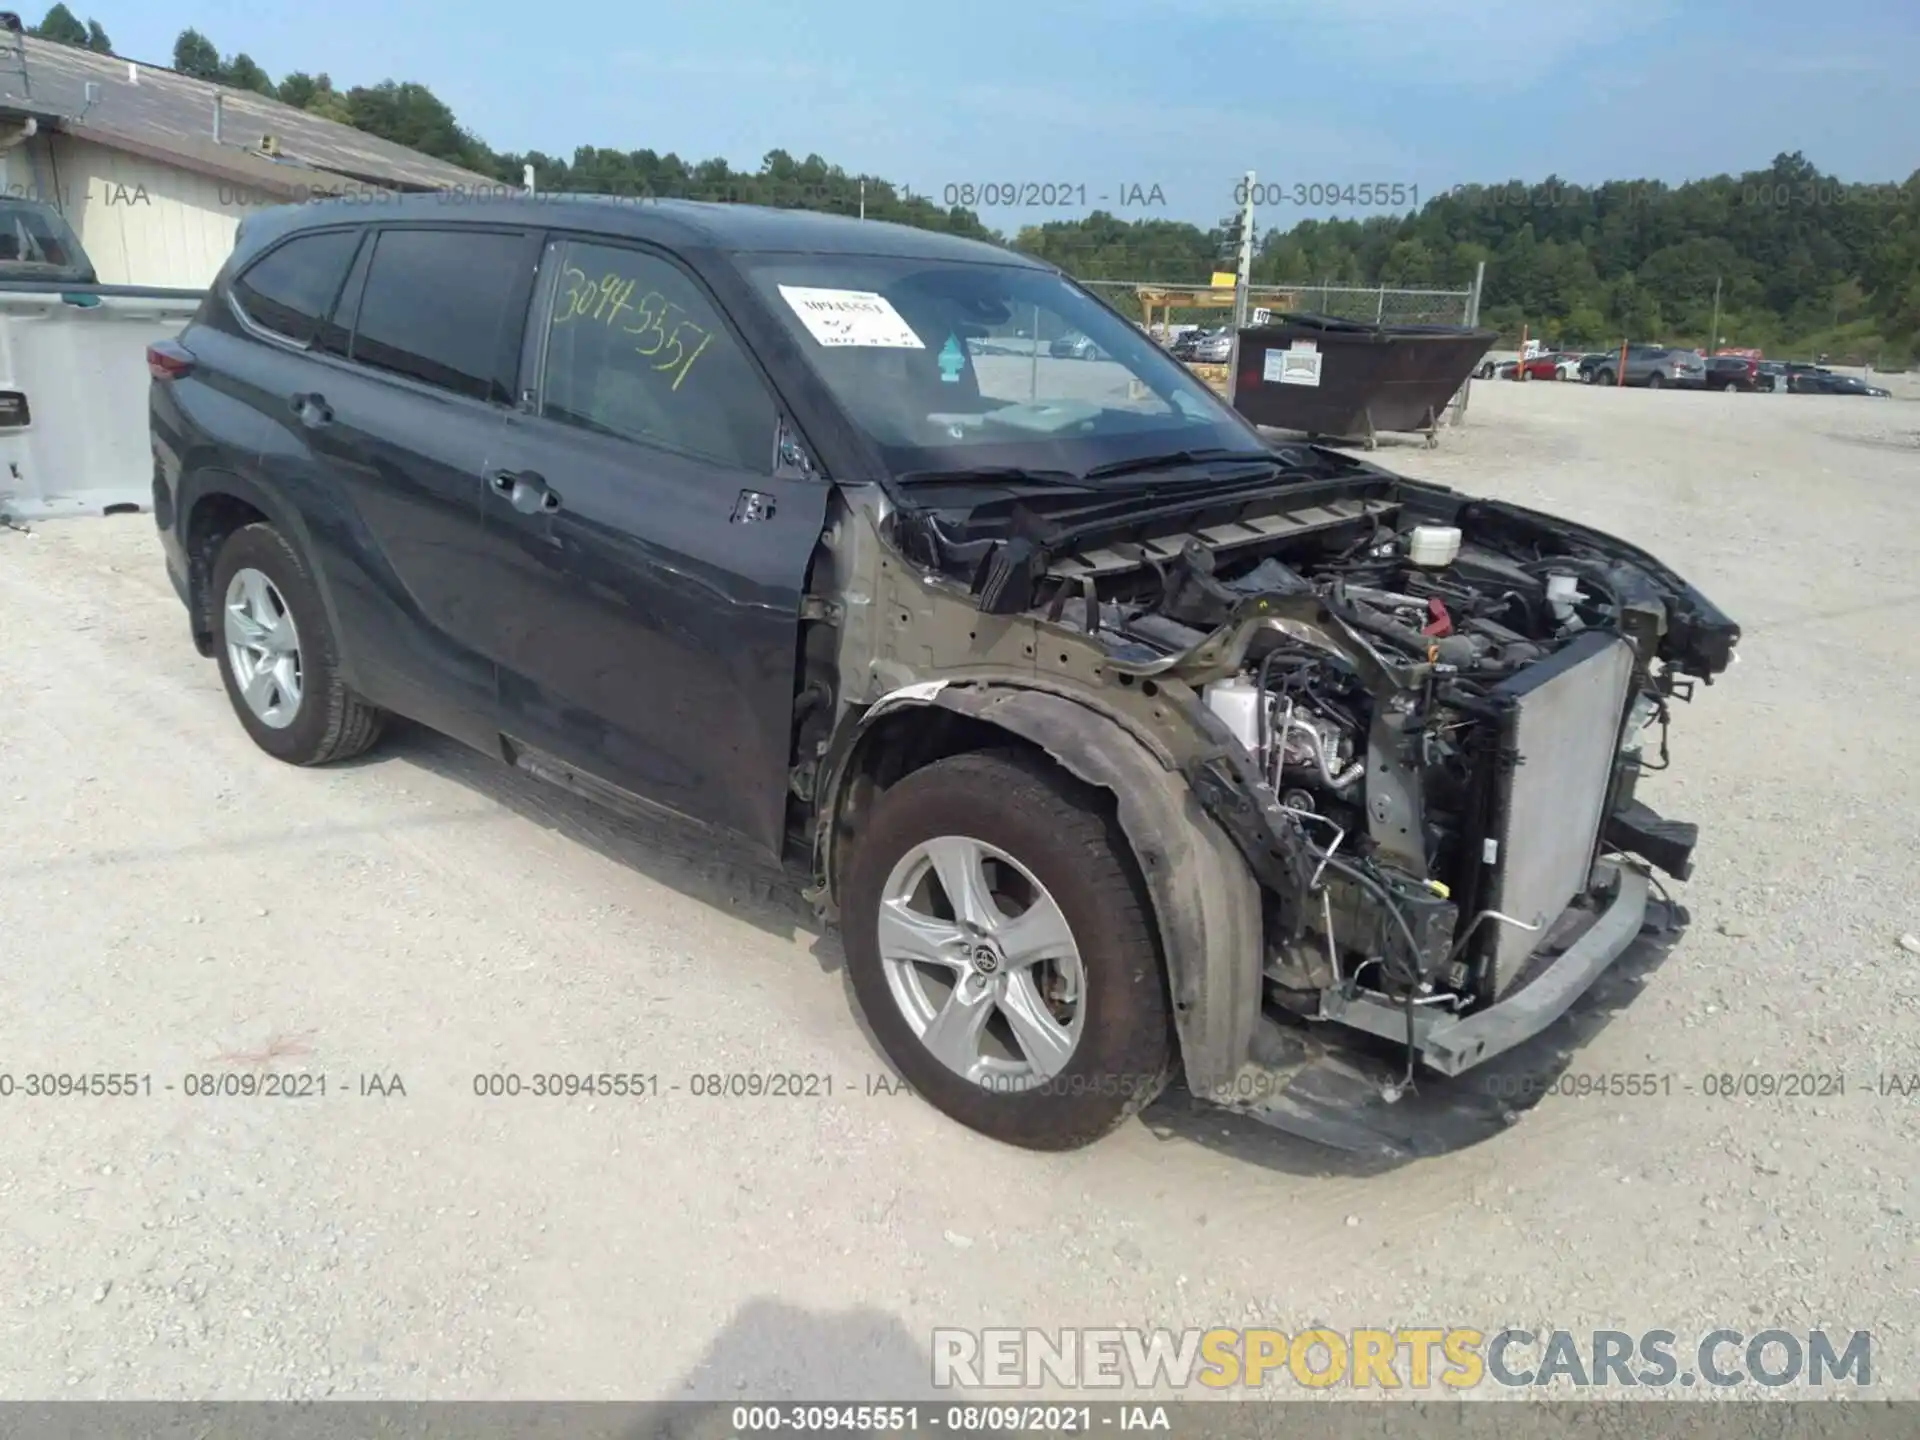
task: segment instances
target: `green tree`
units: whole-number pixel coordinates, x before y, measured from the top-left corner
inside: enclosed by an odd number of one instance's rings
[[[282,78],[277,87],[277,98],[283,103],[340,123],[352,124],[351,111],[345,96],[335,90],[329,76],[323,72],[316,76],[301,72],[293,72]]]
[[[492,155],[459,125],[451,110],[423,84],[386,81],[371,87],[355,86],[345,95],[352,124],[358,129],[443,160],[477,169],[487,168]]]
[[[222,64],[221,81],[235,88],[247,90],[270,97],[276,96],[276,87],[265,71],[245,53],[241,52]]]
[[[98,21],[90,18],[87,23],[86,48],[96,53],[112,54],[112,45],[107,33]]]
[[[89,33],[87,27],[69,9],[64,3],[56,3],[49,10],[39,25],[32,28],[30,33],[39,38],[62,44],[84,47],[88,43]]]
[[[181,73],[205,80],[217,82],[225,79],[219,53],[210,40],[195,29],[188,28],[176,38],[173,55],[173,68]]]

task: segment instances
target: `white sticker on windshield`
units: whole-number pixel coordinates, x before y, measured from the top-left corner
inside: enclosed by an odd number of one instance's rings
[[[885,297],[877,293],[838,289],[781,285],[778,290],[819,345],[838,347],[852,346],[909,349],[925,349],[924,343]]]

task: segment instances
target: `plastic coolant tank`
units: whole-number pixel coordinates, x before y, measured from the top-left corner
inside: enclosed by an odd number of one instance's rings
[[[1251,754],[1256,750],[1259,738],[1259,689],[1254,683],[1241,676],[1206,686],[1203,692],[1204,703],[1214,713],[1219,716]]]
[[[1564,622],[1572,615],[1581,595],[1577,578],[1573,575],[1556,572],[1547,577],[1546,596],[1557,617]]]
[[[1411,564],[1426,567],[1443,567],[1451,564],[1458,557],[1462,542],[1462,532],[1457,527],[1422,525],[1414,528],[1410,534],[1409,557]]]

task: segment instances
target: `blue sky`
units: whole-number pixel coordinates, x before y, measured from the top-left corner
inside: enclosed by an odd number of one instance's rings
[[[166,64],[180,29],[198,27],[225,53],[245,50],[271,73],[327,70],[341,87],[391,78],[425,82],[489,145],[567,154],[579,143],[724,158],[747,169],[776,147],[906,183],[938,199],[949,183],[1054,181],[1118,200],[1124,186],[1161,187],[1166,208],[1117,210],[1125,218],[1218,219],[1244,170],[1267,182],[1401,183],[1428,195],[1455,184],[1558,176],[1583,185],[1614,177],[1677,180],[1761,167],[1780,151],[1802,150],[1821,169],[1854,180],[1904,181],[1920,163],[1920,5],[1911,0],[1507,0],[1024,0],[708,0],[693,5],[575,0],[543,7],[497,0],[330,0],[326,6],[257,0],[68,0],[78,15],[100,19],[122,55]],[[1063,213],[1001,208],[982,215],[1001,229]],[[1263,213],[1263,226],[1324,212],[1284,206]]]

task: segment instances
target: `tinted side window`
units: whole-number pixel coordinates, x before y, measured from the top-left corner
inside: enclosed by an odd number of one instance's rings
[[[233,296],[249,319],[267,329],[301,343],[310,342],[334,303],[360,237],[359,230],[339,230],[300,236],[276,247],[253,263],[233,283]]]
[[[376,238],[370,227],[362,236],[362,240],[330,315],[318,326],[313,347],[322,352],[344,357],[349,354],[352,334]]]
[[[503,355],[510,327],[517,332],[519,316],[511,313],[523,278],[524,240],[516,234],[470,230],[388,229],[379,233],[360,300],[350,355],[354,361],[471,397],[510,401]]]
[[[546,347],[541,413],[548,418],[763,473],[771,470],[777,420],[776,407],[762,379],[697,284],[674,264],[647,252],[569,240],[549,247],[546,263],[559,271]]]

